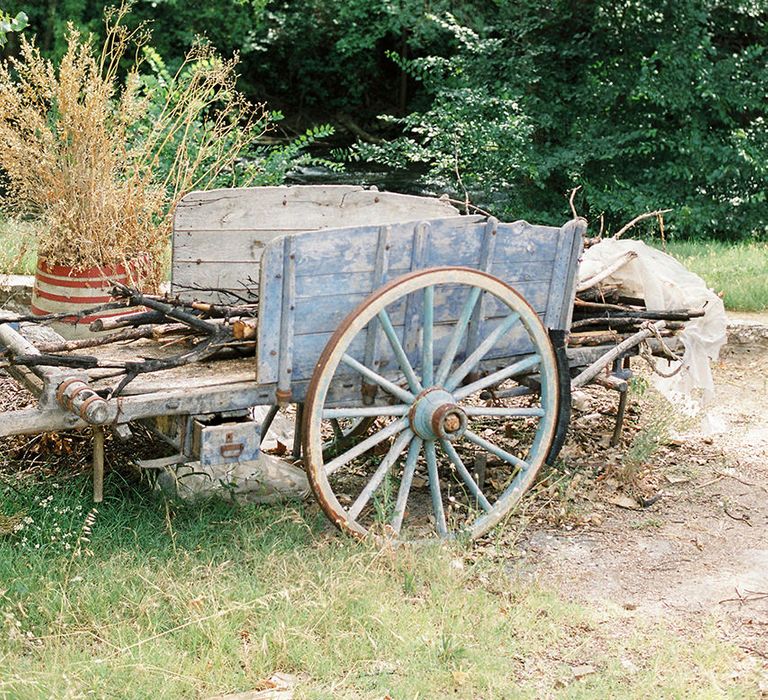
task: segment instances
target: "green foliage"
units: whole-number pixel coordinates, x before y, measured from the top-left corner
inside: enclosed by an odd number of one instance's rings
[[[265,121],[252,130],[254,138],[246,148],[242,148],[242,135],[236,129],[220,144],[219,151],[240,149],[232,169],[219,173],[208,183],[207,187],[232,187],[240,184],[257,185],[278,185],[284,182],[289,172],[301,166],[321,165],[335,171],[343,170],[342,164],[310,155],[307,150],[319,141],[333,136],[334,128],[327,124],[310,127],[302,134],[283,143],[259,145],[258,130],[272,131],[283,117],[282,112],[265,112]],[[142,88],[148,99],[144,118],[135,126],[134,137],[140,139],[156,124],[164,110],[180,108],[179,100],[199,72],[210,68],[215,57],[204,55],[185,62],[173,75],[158,51],[152,47],[143,47],[146,70],[141,75]],[[179,143],[182,138],[192,143],[206,143],[212,125],[209,120],[197,118],[188,126],[193,135],[177,133],[170,134],[159,156],[157,167],[165,182],[177,157]],[[199,154],[193,146],[189,155],[191,161],[197,161]],[[207,160],[201,159],[198,168],[203,173],[209,165]],[[214,109],[218,104],[212,103]]]
[[[0,47],[4,47],[7,42],[7,34],[21,31],[28,26],[28,17],[24,12],[20,12],[14,17],[0,9]]]
[[[367,127],[367,118],[385,112],[380,135],[392,138],[389,148],[355,148],[354,157],[421,171],[427,179],[451,185],[461,197],[465,189],[500,216],[559,223],[570,214],[566,195],[575,185],[583,185],[575,201],[578,211],[594,221],[604,212],[607,228],[614,230],[643,210],[673,207],[667,219],[669,235],[743,239],[766,236],[768,176],[768,8],[763,0],[594,0],[587,2],[526,0],[482,2],[478,0],[229,0],[189,3],[182,0],[137,0],[133,16],[153,23],[155,47],[175,71],[197,34],[203,34],[226,55],[241,54],[240,88],[275,105],[300,123],[350,118]],[[25,8],[45,55],[63,54],[65,22],[70,19],[84,29],[99,32],[101,11],[108,0],[15,0],[14,10]]]
[[[461,12],[461,20],[467,20],[485,4],[474,1],[460,3],[450,0],[342,0],[338,2],[323,0],[273,0],[267,4],[262,23],[255,31],[257,47],[272,70],[261,72],[268,81],[266,87],[299,109],[321,109],[326,113],[353,110],[357,116],[361,108],[366,110],[382,102],[404,110],[408,91],[406,76],[385,56],[389,50],[404,58],[424,52],[426,48],[443,47],[445,43],[433,23],[428,20],[427,13]]]
[[[721,0],[670,2],[655,0],[621,3],[603,0],[586,5],[560,2],[547,6],[531,1],[499,4],[495,13],[486,15],[483,30],[475,31],[449,19],[434,22],[450,33],[452,43],[441,54],[413,61],[405,66],[413,78],[421,80],[432,99],[430,107],[398,121],[405,133],[388,147],[360,147],[356,154],[385,164],[428,163],[430,176],[448,177],[459,191],[463,182],[483,184],[482,200],[494,202],[501,215],[559,222],[569,213],[565,193],[579,183],[584,190],[577,202],[579,212],[594,219],[604,212],[610,229],[645,210],[670,206],[669,234],[734,238],[765,235],[768,224],[765,201],[768,184],[768,104],[765,99],[768,70],[768,11],[763,4]],[[506,127],[511,134],[497,144]]]
[[[308,128],[305,132],[283,144],[267,146],[255,146],[248,153],[242,164],[243,169],[249,180],[258,185],[278,185],[283,183],[290,172],[301,166],[322,166],[336,172],[343,171],[343,165],[337,162],[314,156],[307,151],[320,140],[330,138],[336,130],[330,124],[322,124]],[[284,117],[280,112],[274,112],[271,117],[276,122]]]
[[[384,115],[383,121],[398,125],[406,132],[404,136],[386,144],[358,144],[351,151],[352,160],[370,160],[392,167],[405,167],[413,163],[427,165],[426,179],[454,187],[465,197],[468,191],[488,191],[489,187],[501,191],[513,188],[516,182],[527,175],[529,142],[533,128],[531,122],[521,111],[518,98],[494,87],[496,72],[488,68],[494,64],[501,42],[492,38],[482,38],[474,31],[456,24],[451,16],[446,22],[433,17],[434,22],[452,32],[459,50],[451,57],[428,57],[411,60],[398,59],[399,64],[435,94],[430,109],[399,118]]]

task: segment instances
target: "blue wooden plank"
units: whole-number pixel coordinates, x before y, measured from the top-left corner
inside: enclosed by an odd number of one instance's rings
[[[303,335],[333,332],[353,309],[368,297],[366,293],[354,294],[341,293],[322,297],[297,299],[295,303],[295,335]],[[435,306],[434,315],[435,323],[455,322],[467,296],[467,288],[454,285],[438,285],[435,290]],[[412,342],[406,350],[410,355],[418,345],[420,334],[422,293],[418,292],[398,300],[386,308],[394,325],[399,326],[403,324],[406,314],[406,305],[412,301],[419,306],[414,313]],[[515,285],[515,289],[529,302],[538,313],[543,313],[546,308],[547,296],[550,286],[549,280],[530,282],[522,282]],[[494,317],[505,314],[507,307],[495,297],[488,297],[485,308],[485,316]]]
[[[570,325],[576,286],[576,277],[579,257],[583,247],[583,236],[587,228],[586,220],[579,218],[569,222],[559,231],[556,257],[553,263],[552,283],[549,292],[549,302],[545,317],[545,325],[549,328],[567,330]]]
[[[490,216],[484,228],[478,268],[485,272],[490,272],[494,257],[498,228],[498,220]],[[469,323],[466,342],[467,354],[472,353],[478,344],[478,335],[482,321],[486,314],[486,294],[483,294],[475,308]]]
[[[294,339],[294,363],[292,377],[294,381],[308,380],[313,373],[316,361],[332,334],[318,334],[309,335],[296,335]],[[492,360],[526,353],[531,351],[532,346],[522,326],[517,326],[486,356],[486,363]],[[377,371],[394,382],[403,377],[396,359],[388,344],[382,342],[380,350],[380,363]],[[436,361],[441,357],[446,348],[453,328],[453,324],[434,324],[434,356]],[[361,333],[354,339],[347,352],[361,363],[364,358],[366,333]],[[480,339],[485,338],[506,316],[486,320],[480,330]],[[354,371],[342,366],[337,373],[337,377],[357,377]],[[408,357],[412,365],[419,365],[421,349],[417,349],[415,356]],[[454,364],[458,364],[467,356],[463,350],[457,354]],[[403,326],[394,328],[396,333],[402,341]]]
[[[259,320],[257,331],[257,369],[256,380],[261,384],[277,383],[278,374],[278,358],[282,301],[283,255],[283,243],[276,245],[268,246],[263,256],[260,278]]]
[[[405,315],[405,330],[403,338],[404,351],[412,357],[419,341],[421,324],[420,316],[423,309],[423,299],[421,294],[412,294],[408,296]],[[432,226],[427,222],[421,222],[414,227],[412,243],[411,268],[412,271],[424,269],[429,256],[428,252],[432,247]]]
[[[290,399],[291,379],[293,360],[293,343],[295,328],[296,309],[295,290],[295,270],[296,266],[295,253],[295,237],[288,236],[283,239],[284,248],[283,253],[282,303],[280,321],[278,375],[278,401],[282,402]]]

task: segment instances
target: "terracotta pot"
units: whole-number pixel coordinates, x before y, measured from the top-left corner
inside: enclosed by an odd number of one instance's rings
[[[31,306],[32,314],[39,315],[67,312],[78,313],[88,309],[115,301],[109,292],[116,281],[134,287],[145,275],[147,263],[145,256],[127,265],[122,264],[80,268],[49,264],[46,260],[38,260],[33,289]],[[137,307],[124,310],[111,310],[89,314],[78,320],[52,322],[51,326],[61,335],[66,338],[76,338],[92,335],[87,326],[95,319],[112,317],[137,312]]]

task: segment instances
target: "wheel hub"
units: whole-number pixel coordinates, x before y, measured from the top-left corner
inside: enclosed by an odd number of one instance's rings
[[[409,413],[411,429],[424,440],[444,439],[454,441],[460,438],[467,429],[467,416],[460,406],[456,404],[452,395],[443,389],[437,388],[431,388],[421,393],[416,399]]]

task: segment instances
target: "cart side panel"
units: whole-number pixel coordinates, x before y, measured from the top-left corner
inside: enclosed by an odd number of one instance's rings
[[[253,296],[257,293],[261,258],[267,243],[286,234],[304,231],[365,225],[370,223],[385,224],[427,218],[459,216],[459,212],[447,202],[439,199],[365,190],[358,186],[323,186],[261,187],[192,192],[183,198],[176,207],[173,230],[172,278],[174,293],[205,300],[222,301],[227,296],[205,290],[222,289]]]
[[[549,327],[562,328],[569,315],[564,307],[571,304],[582,228],[571,223],[562,228],[532,226],[524,222],[500,224],[494,220],[479,222],[475,216],[424,222],[304,233],[291,237],[292,252],[288,252],[284,238],[268,244],[263,259],[257,357],[257,379],[262,384],[276,382],[286,391],[292,382],[309,380],[321,352],[333,332],[352,310],[383,283],[412,270],[449,265],[463,265],[487,271],[517,288]],[[420,329],[409,327],[409,299],[390,309],[391,321],[409,356],[418,361]],[[459,316],[467,292],[458,289],[438,288],[435,303],[436,320],[453,320]],[[477,320],[476,338],[484,338],[506,312],[489,299]],[[530,351],[522,337],[510,333],[495,360]],[[374,344],[362,335],[350,352],[361,360]],[[391,360],[386,344],[377,343],[381,367]],[[435,329],[435,357],[439,357],[442,344],[448,343]],[[286,279],[286,255],[293,255],[293,280]],[[281,375],[281,365],[291,370]],[[286,291],[290,294],[290,304],[285,302]],[[286,312],[293,317],[286,323]]]

